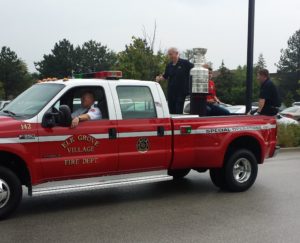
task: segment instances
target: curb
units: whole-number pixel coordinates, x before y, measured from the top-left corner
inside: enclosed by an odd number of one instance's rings
[[[279,152],[285,152],[296,151],[300,151],[300,147],[289,147],[287,148],[280,148]]]

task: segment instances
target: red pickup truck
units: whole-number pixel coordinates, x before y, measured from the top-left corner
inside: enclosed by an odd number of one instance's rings
[[[157,181],[171,178],[180,179],[187,175],[191,169],[201,172],[208,170],[213,183],[221,189],[236,192],[244,191],[251,187],[256,180],[258,165],[263,163],[265,158],[271,157],[275,154],[277,130],[276,121],[273,117],[259,116],[201,117],[193,115],[170,115],[164,94],[159,84],[154,82],[130,80],[74,79],[42,82],[34,85],[17,97],[0,112],[0,218],[5,218],[16,209],[21,200],[24,186],[28,188],[29,195],[35,195],[99,188],[117,185]],[[75,128],[70,128],[71,113],[80,108],[82,92],[92,90],[95,97],[95,105],[101,110],[102,119],[82,122]],[[103,181],[77,185],[70,184],[68,180],[101,176]],[[41,183],[63,181],[63,186],[41,187]],[[142,177],[142,172],[165,171],[163,175]],[[136,179],[132,173],[138,173]],[[124,179],[117,179],[121,174]]]

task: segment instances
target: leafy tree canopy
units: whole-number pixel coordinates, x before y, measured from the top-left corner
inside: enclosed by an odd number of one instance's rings
[[[10,47],[2,46],[0,54],[0,79],[2,88],[0,87],[1,96],[7,99],[12,99],[21,92],[29,86],[32,82],[31,78],[28,72],[26,64],[19,58],[16,53],[9,48]]]
[[[91,40],[86,42],[81,46],[74,47],[67,39],[64,39],[55,44],[53,49],[52,49],[50,54],[43,56],[43,60],[35,63],[36,69],[38,70],[42,77],[53,77],[62,78],[72,76],[73,73],[89,72],[93,72],[98,71],[107,70],[112,68],[116,61],[116,54],[105,46],[98,42]]]
[[[287,48],[281,50],[281,56],[279,61],[277,65],[278,71],[278,84],[280,93],[284,100],[284,102],[288,104],[296,100],[300,100],[300,93],[297,92],[300,91],[299,79],[300,81],[300,29],[294,33],[288,40],[287,44]]]
[[[136,79],[141,80],[154,80],[155,76],[162,73],[164,70],[166,62],[166,56],[161,52],[154,53],[151,47],[145,39],[140,38],[132,37],[132,42],[128,45],[126,45],[125,50],[119,53],[118,56],[117,68],[123,71],[124,78]]]

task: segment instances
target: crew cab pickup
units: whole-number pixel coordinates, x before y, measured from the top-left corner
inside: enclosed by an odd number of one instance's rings
[[[0,112],[0,218],[5,218],[15,210],[21,201],[23,188],[27,187],[29,195],[55,193],[86,188],[91,189],[114,185],[137,183],[162,179],[180,179],[187,175],[192,169],[201,172],[209,171],[212,182],[220,189],[236,192],[245,191],[253,185],[257,176],[258,164],[262,164],[265,158],[271,157],[275,154],[277,130],[276,121],[273,117],[240,115],[223,117],[201,117],[194,115],[170,115],[164,93],[159,84],[155,82],[131,80],[81,79],[70,79],[37,83],[18,96]],[[76,128],[71,128],[71,113],[81,107],[81,93],[91,89],[95,97],[95,105],[101,110],[102,119],[80,122]],[[102,177],[101,181],[79,185],[70,184],[68,180],[88,178]],[[162,171],[166,173],[158,176],[141,177],[142,172]],[[45,187],[41,186],[57,181],[63,182],[61,186]],[[139,177],[132,177],[135,172]],[[124,179],[117,179],[121,174]]]

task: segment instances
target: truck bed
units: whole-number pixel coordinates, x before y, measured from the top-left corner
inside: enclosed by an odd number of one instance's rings
[[[260,147],[259,158],[259,163],[263,163],[264,159],[273,155],[276,144],[276,121],[274,117],[260,116],[251,116],[243,115],[220,117],[199,117],[192,115],[181,116],[176,115],[171,118],[173,130],[173,159],[172,168],[182,168],[185,166],[191,168],[215,168],[222,167],[225,155],[228,149],[231,144],[248,143],[252,146]],[[184,131],[188,128],[188,132]]]

